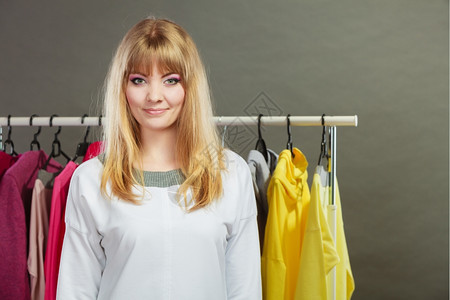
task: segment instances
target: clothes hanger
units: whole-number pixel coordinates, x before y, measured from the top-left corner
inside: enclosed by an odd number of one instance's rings
[[[3,152],[13,156],[18,156],[14,149],[14,144],[12,140],[11,139],[11,132],[12,130],[10,125],[10,121],[11,115],[8,115],[7,123],[8,131],[8,136],[4,143],[4,148]],[[9,153],[6,151],[7,147],[8,144],[10,147],[10,151]]]
[[[225,147],[225,137],[227,130],[228,125],[225,125],[222,133],[221,140],[221,146],[224,147]],[[218,124],[221,124],[222,116],[220,116],[219,119]]]
[[[55,134],[55,137],[52,144],[52,151],[42,169],[46,169],[51,159],[54,158],[58,157],[62,154],[67,160],[67,162],[71,162],[71,158],[61,149],[61,144],[58,138],[59,133],[60,134],[62,126],[58,126],[58,130]],[[58,115],[54,114],[50,117],[50,127],[54,126],[53,125],[53,118]]]
[[[227,130],[228,125],[225,125],[224,128],[224,130],[222,134],[222,144],[221,142],[222,147],[225,147],[225,137]]]
[[[84,157],[91,143],[86,141],[90,131],[90,126],[87,126],[87,127],[83,142],[78,143],[75,156],[74,157],[72,160],[74,162],[78,157],[82,156]],[[84,124],[84,119],[89,115],[85,114],[81,117],[81,123]],[[99,119],[99,126],[101,123],[101,116]]]
[[[322,124],[322,131],[321,146],[321,150],[318,162],[318,165],[321,165],[323,157],[324,158],[326,158],[328,163],[329,154],[328,151],[327,143],[326,128],[324,119],[325,115],[326,114],[322,114],[321,122]]]
[[[290,114],[288,114],[287,117],[287,124],[288,140],[286,148],[290,150],[291,152],[292,158],[295,158],[295,156],[293,152],[292,137],[291,133],[290,118]]]
[[[33,146],[35,145],[37,146],[37,150],[40,150],[40,144],[37,139],[37,136],[40,134],[41,130],[41,126],[39,126],[38,132],[35,133],[32,142],[30,144],[30,151],[33,151]],[[32,124],[33,118],[39,116],[36,114],[32,114],[34,115],[30,116],[30,120],[29,122],[30,126],[33,126],[33,122]]]
[[[255,150],[257,150],[261,153],[262,153],[266,162],[268,162],[268,157],[266,145],[261,133],[261,118],[263,115],[264,114],[259,114],[258,119],[258,139],[255,148]]]

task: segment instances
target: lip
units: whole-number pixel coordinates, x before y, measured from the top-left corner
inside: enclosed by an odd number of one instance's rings
[[[144,111],[149,114],[152,115],[159,115],[163,113],[169,109],[166,108],[164,109],[145,109]]]

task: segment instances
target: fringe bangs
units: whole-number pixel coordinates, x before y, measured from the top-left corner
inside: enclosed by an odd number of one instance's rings
[[[127,72],[124,74],[126,79],[131,73],[138,73],[147,75],[151,75],[152,69],[155,64],[158,66],[158,70],[162,73],[176,73],[181,75],[183,80],[189,80],[189,66],[187,66],[187,61],[180,44],[176,44],[170,37],[162,36],[162,30],[155,25],[149,33],[148,33],[139,40],[130,51],[130,55],[127,65]]]

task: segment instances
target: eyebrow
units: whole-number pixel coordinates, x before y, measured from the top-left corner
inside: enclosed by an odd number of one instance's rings
[[[131,72],[129,76],[135,75],[139,75],[145,77],[147,77],[147,75],[143,73],[139,72]]]
[[[164,77],[172,75],[177,75],[181,77],[178,73],[173,72],[169,72],[169,73],[163,75],[162,77]]]
[[[177,75],[181,77],[182,76],[177,73],[173,72],[168,72],[170,73],[167,73],[161,76],[162,78],[165,77],[172,75]],[[129,75],[140,75],[146,77],[149,75],[139,72],[134,72]]]

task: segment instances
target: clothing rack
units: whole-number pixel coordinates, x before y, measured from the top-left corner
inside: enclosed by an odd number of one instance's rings
[[[330,228],[334,241],[336,241],[336,207],[335,203],[336,195],[335,183],[336,175],[336,126],[349,126],[358,127],[358,116],[353,116],[289,116],[290,126],[327,126],[330,130],[330,134],[329,153],[331,153],[330,161],[331,169],[330,175],[331,189],[331,196],[329,202],[332,212],[329,222]],[[48,117],[37,117],[9,117],[0,117],[0,126],[72,126],[100,126],[104,121],[104,117]],[[215,116],[214,120],[217,126],[229,126],[258,125],[258,116]],[[287,116],[262,116],[260,119],[261,125],[278,126],[287,126]],[[333,285],[331,288],[331,300],[336,298],[336,277],[335,266],[331,272]],[[0,150],[3,149],[2,127],[0,127]]]
[[[104,121],[104,117],[85,117],[82,123],[82,117],[54,117],[52,121],[52,126],[100,126]],[[258,125],[258,116],[217,116],[213,118],[218,126],[231,125],[235,126],[246,125]],[[34,117],[31,125],[30,121],[30,117],[11,117],[9,125],[12,126],[50,126],[50,121],[51,117]],[[324,116],[324,126],[352,126],[356,127],[358,124],[358,118],[355,114],[354,116]],[[322,116],[290,116],[289,118],[291,126],[322,126]],[[278,126],[286,126],[286,116],[261,116],[261,125]],[[0,117],[0,126],[4,127],[8,126],[8,117]]]

